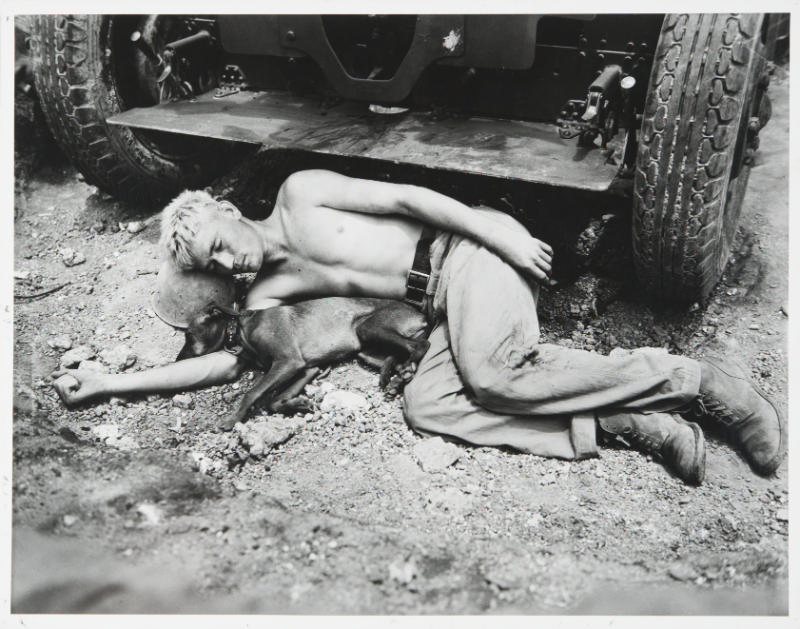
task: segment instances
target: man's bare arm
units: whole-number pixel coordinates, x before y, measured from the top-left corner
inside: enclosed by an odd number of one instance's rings
[[[297,173],[286,182],[286,193],[302,195],[307,202],[342,210],[374,214],[392,214],[404,216],[429,224],[437,228],[465,236],[481,244],[503,258],[530,279],[546,283],[551,274],[552,248],[547,244],[493,216],[474,209],[456,200],[424,187],[351,178],[330,171],[314,170]]]
[[[65,404],[72,405],[104,396],[163,391],[178,391],[232,381],[241,373],[242,368],[237,357],[226,352],[217,352],[206,355],[181,361],[163,366],[136,372],[117,374],[104,374],[86,371],[68,370],[54,382],[54,387]]]

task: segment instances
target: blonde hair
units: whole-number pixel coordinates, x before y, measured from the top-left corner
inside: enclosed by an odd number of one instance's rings
[[[203,190],[190,191],[186,190],[179,195],[165,207],[161,214],[161,230],[160,245],[180,268],[185,270],[193,267],[194,257],[192,249],[194,240],[201,225],[211,214],[220,212],[219,203],[207,192]]]

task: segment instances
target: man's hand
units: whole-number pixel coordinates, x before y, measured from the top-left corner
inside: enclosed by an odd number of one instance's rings
[[[63,402],[70,407],[98,396],[104,394],[103,381],[103,374],[101,374],[86,370],[81,371],[75,370],[65,370],[54,372],[53,377],[57,377],[53,385]]]
[[[553,250],[548,244],[535,238],[524,232],[510,229],[498,245],[497,254],[514,267],[529,281],[535,281],[543,285],[548,286],[554,283],[551,279]]]

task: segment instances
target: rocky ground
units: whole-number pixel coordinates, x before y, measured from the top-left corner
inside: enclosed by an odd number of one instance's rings
[[[706,482],[699,488],[686,487],[650,458],[624,448],[604,448],[601,458],[576,462],[551,460],[500,449],[470,447],[417,436],[404,423],[400,400],[378,390],[376,373],[356,362],[340,365],[308,389],[319,410],[289,419],[257,411],[245,427],[224,435],[214,429],[252,383],[252,372],[236,383],[183,394],[116,398],[68,411],[52,390],[50,373],[64,363],[111,371],[131,371],[172,361],[183,338],[155,317],[150,307],[158,265],[156,210],[118,203],[83,182],[48,143],[30,103],[20,99],[17,114],[14,277],[14,347],[13,500],[15,601],[18,609],[173,610],[406,614],[429,613],[787,613],[788,500],[786,463],[773,478],[758,478],[729,447],[709,437]],[[542,295],[542,319],[546,340],[600,352],[646,345],[697,356],[720,348],[744,362],[753,378],[787,411],[788,243],[788,66],[777,69],[771,88],[774,108],[750,182],[734,258],[708,303],[672,310],[643,302],[630,273],[627,219],[619,207],[576,199],[554,219],[551,205],[566,198],[505,196],[496,202],[512,211],[531,207],[541,235],[557,244],[560,287]],[[265,179],[258,156],[214,187],[257,214],[274,194],[280,171]],[[307,164],[299,156],[280,156],[284,171]],[[471,190],[472,201],[492,198],[492,190]],[[454,193],[447,182],[417,178]]]

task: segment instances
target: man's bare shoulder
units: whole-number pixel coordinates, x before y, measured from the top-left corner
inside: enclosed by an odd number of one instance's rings
[[[328,192],[335,188],[346,184],[350,178],[331,171],[320,169],[310,169],[295,172],[286,179],[281,187],[281,193],[285,198],[294,202],[299,201],[318,203],[325,197]]]

